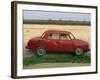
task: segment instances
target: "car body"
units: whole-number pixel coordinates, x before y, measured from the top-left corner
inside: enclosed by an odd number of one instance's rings
[[[75,52],[77,55],[84,54],[82,53],[89,50],[89,44],[85,41],[77,39],[76,39],[72,33],[67,31],[55,30],[48,30],[44,32],[40,37],[36,37],[29,40],[27,44],[27,48],[31,49],[36,51],[38,55],[42,55],[46,54],[46,51],[56,51],[71,52]]]

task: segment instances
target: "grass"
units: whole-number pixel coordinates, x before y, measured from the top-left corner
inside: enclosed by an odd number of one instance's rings
[[[25,51],[23,60],[23,64],[26,65],[34,64],[41,63],[64,63],[68,62],[73,63],[90,63],[90,59],[91,61],[90,57],[91,59],[90,55],[85,54],[83,55],[78,56],[70,54],[68,54],[61,52],[48,52],[45,56],[41,56],[41,57],[34,54],[36,53],[33,53],[28,50],[29,51]]]

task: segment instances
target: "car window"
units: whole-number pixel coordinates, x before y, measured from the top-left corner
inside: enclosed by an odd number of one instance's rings
[[[70,38],[68,34],[61,34],[60,37],[61,40],[70,40]]]
[[[49,33],[48,39],[59,39],[59,34],[55,33],[51,33],[50,35]]]

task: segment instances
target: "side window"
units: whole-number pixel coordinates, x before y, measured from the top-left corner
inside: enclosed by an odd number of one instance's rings
[[[61,40],[70,40],[70,38],[68,34],[61,34],[60,37]]]
[[[59,39],[59,34],[55,33],[51,33],[50,35],[49,33],[48,39]]]

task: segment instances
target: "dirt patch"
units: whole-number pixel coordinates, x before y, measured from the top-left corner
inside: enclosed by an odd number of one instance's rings
[[[34,64],[22,67],[25,69],[30,69],[43,68],[55,68],[58,67],[56,68],[61,67],[77,67],[86,66],[90,66],[90,64],[88,63],[42,63],[38,64]]]
[[[88,42],[89,44],[91,41],[91,27],[88,25],[55,25],[41,24],[25,24],[23,25],[24,29],[23,34],[24,38],[24,42],[26,46],[28,40],[34,37],[42,36],[41,35],[45,32],[43,31],[50,30],[62,30],[71,32],[77,39],[81,39]]]

